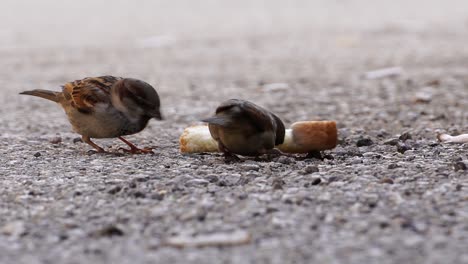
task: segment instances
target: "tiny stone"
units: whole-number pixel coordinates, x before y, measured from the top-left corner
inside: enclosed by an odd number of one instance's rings
[[[219,180],[218,176],[214,175],[209,175],[208,174],[207,179],[210,183],[215,183],[219,181]]]
[[[283,185],[285,185],[285,182],[280,178],[275,178],[272,183],[273,188],[274,190],[283,189]]]
[[[467,167],[465,163],[461,161],[457,162],[454,165],[455,172],[456,171],[463,170],[467,170]]]
[[[249,183],[250,181],[250,177],[246,176],[242,177],[240,177],[239,181],[235,184],[238,185],[244,185]]]
[[[394,183],[393,179],[392,179],[388,177],[385,177],[378,182],[388,184],[392,184]]]
[[[392,163],[388,165],[387,168],[390,169],[394,169],[399,167],[400,166],[396,163]]]
[[[219,181],[218,182],[218,186],[223,187],[227,186],[227,182],[225,180],[221,180]]]
[[[384,129],[380,129],[377,134],[378,137],[384,137],[388,135],[388,131],[387,133]]]
[[[291,159],[285,156],[280,156],[277,160],[277,162],[284,164],[286,164],[287,165],[292,163]]]
[[[241,200],[243,200],[247,198],[248,196],[248,194],[246,193],[242,193],[238,195],[238,198]]]
[[[58,144],[62,142],[62,138],[60,137],[56,137],[52,138],[49,142],[52,144]]]
[[[315,177],[317,178],[313,178],[311,182],[311,185],[317,185],[321,183],[321,178],[319,177]]]
[[[100,237],[106,237],[119,236],[123,236],[124,234],[124,232],[119,228],[113,225],[111,225],[98,230],[91,234],[91,236]]]
[[[404,153],[408,150],[412,149],[407,145],[403,143],[399,143],[398,145],[397,143],[397,151],[403,154]]]
[[[3,227],[0,228],[0,234],[2,234],[15,237],[19,237],[25,235],[27,231],[26,230],[25,223],[21,221],[16,221],[5,224]]]
[[[245,171],[259,171],[260,167],[258,165],[254,164],[243,164],[242,166],[241,164],[241,169]]]
[[[404,133],[400,135],[399,140],[404,141],[411,139],[412,139],[412,134],[411,136],[410,132],[404,132]]]
[[[135,181],[140,182],[147,182],[149,179],[149,177],[138,177],[134,179]]]
[[[373,145],[373,141],[369,138],[363,138],[359,139],[356,143],[356,146],[359,147],[365,146],[369,146]]]
[[[41,156],[41,153],[40,152],[36,152],[34,155],[35,158],[36,156],[36,158]]]
[[[418,92],[413,99],[413,102],[416,103],[421,103],[426,104],[431,102],[432,98],[432,94],[428,92],[422,91],[420,92]]]
[[[111,194],[115,194],[121,191],[122,187],[120,186],[116,186],[112,187],[111,189],[109,189],[108,193]]]
[[[381,158],[381,155],[377,153],[373,152],[365,152],[364,154],[363,152],[363,157],[368,158],[377,158],[377,159]]]
[[[140,191],[135,191],[134,193],[133,191],[133,196],[136,198],[144,198],[146,197],[145,193],[144,193]]]
[[[275,207],[270,206],[266,208],[266,212],[267,214],[272,213],[279,211],[279,209]]]
[[[226,183],[228,186],[232,186],[237,185],[240,181],[241,175],[237,174],[232,174],[230,175],[225,177],[224,179]]]
[[[208,180],[200,179],[194,179],[187,181],[185,184],[185,186],[189,187],[194,186],[207,186],[210,182]]]
[[[334,182],[339,180],[339,177],[335,175],[331,176],[327,179],[329,183]]]
[[[350,156],[351,157],[361,157],[363,156],[359,149],[357,148],[350,148],[352,149],[348,149],[346,155]]]
[[[384,145],[390,145],[394,146],[398,144],[399,140],[398,138],[391,138],[393,139],[389,139],[385,141],[384,140]]]
[[[153,193],[151,196],[151,198],[157,200],[161,201],[163,200],[165,196],[165,192],[156,192],[158,193]]]
[[[303,174],[310,174],[315,172],[319,172],[319,168],[317,166],[311,165],[309,165],[305,167],[303,172],[305,173]]]
[[[74,137],[73,142],[74,144],[83,142],[81,138],[79,137],[75,138]]]

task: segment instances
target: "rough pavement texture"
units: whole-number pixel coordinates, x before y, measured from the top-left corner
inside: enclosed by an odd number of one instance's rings
[[[31,3],[7,0],[0,3],[0,184],[0,263],[468,263],[468,145],[442,145],[436,141],[436,132],[468,133],[468,21],[466,1],[395,1],[379,4],[370,1],[289,1],[235,1],[229,2],[208,1],[140,2],[136,5],[129,1],[76,1],[72,3],[50,0]],[[178,151],[178,137],[184,128],[211,114],[218,103],[228,98],[249,99],[275,112],[288,124],[298,120],[331,119],[338,121],[340,144],[335,150],[327,151],[325,160],[282,157],[269,160],[245,159],[242,163],[226,164],[220,155],[181,155]],[[141,78],[156,86],[161,96],[165,122],[152,121],[146,131],[127,138],[140,146],[156,146],[156,155],[101,155],[89,153],[90,146],[76,141],[62,110],[51,102],[17,94],[23,90],[38,88],[58,89],[66,81],[104,74]],[[168,243],[175,238],[194,239],[221,233],[228,237],[240,231],[251,237],[234,245],[177,248]],[[399,66],[404,70],[399,76],[372,80],[363,79],[364,72],[390,66]],[[107,148],[117,149],[123,145],[117,140],[95,140]],[[278,89],[270,89],[269,83],[285,83]]]

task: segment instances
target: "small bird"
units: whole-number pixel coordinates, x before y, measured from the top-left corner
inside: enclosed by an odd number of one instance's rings
[[[73,128],[73,130],[82,136],[82,140],[97,150],[97,152],[105,152],[105,150],[91,141],[91,138],[112,138],[117,137],[131,148],[122,150],[133,154],[142,153],[152,153],[151,148],[140,149],[122,137],[122,136],[134,134],[143,130],[151,118],[163,120],[160,110],[160,100],[156,91],[152,86],[145,82],[137,79],[116,77],[112,76],[101,76],[99,77],[91,77],[67,83],[62,86],[62,92],[58,92],[38,89],[30,91],[25,91],[19,94],[32,95],[53,101],[60,104],[64,109]]]
[[[231,99],[224,102],[216,109],[215,116],[201,120],[208,123],[210,134],[218,143],[219,150],[224,153],[226,157],[233,156],[237,154],[245,156],[258,156],[264,154],[282,154],[275,146],[283,143],[285,135],[285,127],[281,119],[272,113],[265,109],[248,101],[237,99]]]

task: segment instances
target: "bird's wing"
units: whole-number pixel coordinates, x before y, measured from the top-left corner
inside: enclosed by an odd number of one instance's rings
[[[256,129],[261,132],[269,130],[274,130],[273,118],[270,112],[254,104],[247,101],[236,99],[232,99],[223,103],[217,108],[216,113],[217,114],[225,111],[236,117],[240,119],[244,118],[250,120],[251,125]]]
[[[67,83],[63,86],[63,92],[65,99],[69,102],[71,106],[75,108],[79,111],[83,113],[92,113],[95,105],[99,103],[111,104],[110,91],[111,87],[118,81],[122,79],[118,77],[108,76],[102,76],[100,77],[91,77]]]

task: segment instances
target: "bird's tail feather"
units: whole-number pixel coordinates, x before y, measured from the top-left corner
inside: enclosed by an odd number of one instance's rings
[[[37,90],[25,91],[20,93],[20,94],[36,96],[39,97],[59,103],[59,92],[50,91],[46,90],[36,89]]]
[[[212,117],[203,119],[202,122],[206,122],[206,123],[218,125],[223,127],[227,127],[231,125],[233,123],[227,118],[218,116],[214,116]]]

